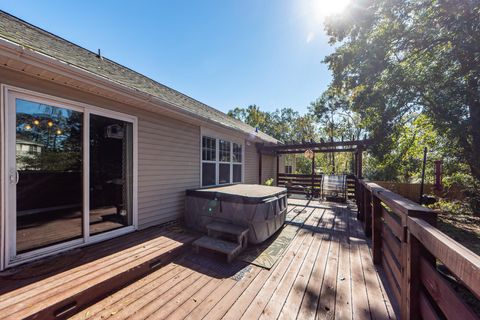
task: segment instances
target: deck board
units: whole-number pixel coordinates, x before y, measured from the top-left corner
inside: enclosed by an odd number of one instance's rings
[[[71,313],[96,301],[99,297],[109,293],[140,278],[159,266],[166,265],[175,257],[175,253],[186,248],[196,237],[187,233],[159,228],[152,228],[144,231],[140,231],[85,248],[73,250],[38,262],[17,267],[0,274],[0,313],[3,319],[21,319],[25,318],[50,319],[67,305]]]
[[[280,259],[270,270],[237,262],[239,272],[234,276],[222,274],[221,270],[231,268],[219,257],[205,257],[190,251],[164,267],[120,290],[75,315],[72,319],[122,319],[129,317],[140,319],[274,319],[322,319],[326,318],[349,319],[394,319],[395,315],[385,290],[371,258],[371,252],[355,213],[344,204],[309,202],[302,200],[291,200],[288,210],[306,209],[309,217]],[[215,268],[207,264],[202,259],[213,261]]]

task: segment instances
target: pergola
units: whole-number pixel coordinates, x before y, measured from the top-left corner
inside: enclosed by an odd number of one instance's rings
[[[261,155],[272,155],[276,156],[276,180],[278,183],[279,167],[279,159],[280,155],[291,154],[299,154],[307,152],[312,153],[312,170],[311,175],[313,184],[315,173],[315,153],[326,153],[349,152],[354,153],[354,175],[360,179],[362,176],[362,152],[373,142],[372,139],[355,140],[341,141],[318,142],[312,141],[303,141],[300,143],[295,142],[288,144],[278,144],[274,145],[258,144],[257,147],[258,153]],[[259,183],[262,183],[262,157],[260,156],[259,159]]]

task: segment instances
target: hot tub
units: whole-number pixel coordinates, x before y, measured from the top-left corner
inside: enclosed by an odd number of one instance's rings
[[[272,235],[284,224],[287,210],[287,188],[258,185],[240,184],[186,190],[186,196],[185,223],[189,227],[206,233],[206,225],[215,222],[220,222],[229,223],[242,226],[249,228],[248,239],[249,243],[257,244],[263,242]]]

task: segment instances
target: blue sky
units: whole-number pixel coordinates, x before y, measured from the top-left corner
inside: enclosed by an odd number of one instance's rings
[[[306,112],[309,103],[319,96],[330,82],[331,76],[326,66],[320,62],[333,49],[328,46],[322,23],[322,6],[314,3],[330,0],[275,0],[161,1],[40,1],[0,0],[0,8],[33,24],[93,51],[101,48],[103,55],[222,111],[255,104],[268,111],[283,107],[291,107],[301,112]]]

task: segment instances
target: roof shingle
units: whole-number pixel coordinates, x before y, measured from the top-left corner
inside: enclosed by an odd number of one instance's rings
[[[202,118],[207,119],[225,126],[242,131],[247,134],[253,134],[265,141],[276,143],[275,139],[264,133],[260,132],[256,133],[254,128],[188,96],[157,82],[143,75],[106,58],[100,59],[97,54],[46,31],[32,25],[5,12],[0,10],[0,37],[55,59],[105,78],[116,83],[160,99],[185,111],[193,113]]]

